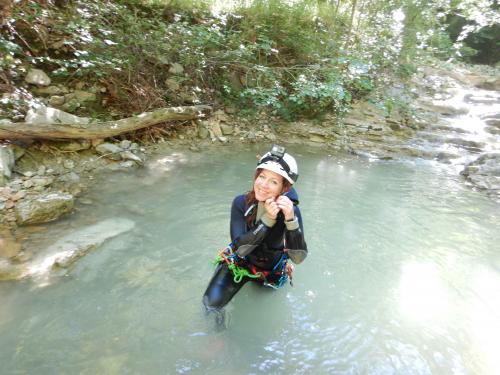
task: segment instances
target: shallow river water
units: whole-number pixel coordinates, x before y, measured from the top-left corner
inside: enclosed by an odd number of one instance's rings
[[[211,263],[218,249],[229,243],[229,207],[234,196],[249,189],[256,162],[255,154],[267,149],[248,148],[238,153],[227,148],[199,153],[168,151],[145,168],[132,172],[112,174],[98,180],[97,187],[88,196],[94,205],[79,205],[73,217],[54,224],[48,232],[32,235],[28,246],[41,249],[70,231],[108,218],[125,218],[135,221],[134,229],[108,241],[80,260],[67,272],[41,284],[35,280],[0,284],[0,361],[2,374],[486,374],[500,374],[500,253],[499,204],[465,186],[456,173],[428,162],[396,161],[372,162],[346,155],[327,155],[295,147],[289,149],[299,160],[300,176],[297,186],[310,256],[295,269],[294,284],[275,291],[248,283],[228,306],[229,322],[227,330],[216,329],[213,318],[205,315],[200,300],[214,267]]]

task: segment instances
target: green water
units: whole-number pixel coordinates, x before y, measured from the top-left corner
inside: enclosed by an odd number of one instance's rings
[[[232,198],[250,187],[257,152],[266,149],[246,149],[237,153],[228,147],[219,152],[209,151],[201,154],[165,151],[165,156],[138,172],[118,173],[98,179],[97,187],[88,195],[94,205],[79,205],[75,215],[52,226],[48,233],[33,234],[28,245],[40,250],[70,231],[114,216],[135,221],[135,229],[110,240],[80,260],[65,274],[52,277],[47,286],[34,280],[0,284],[0,361],[2,374],[489,374],[500,374],[500,253],[499,204],[466,187],[455,172],[431,163],[399,162],[372,162],[344,155],[329,156],[291,147],[299,161],[300,177],[297,184],[310,256],[295,269],[294,286],[274,291],[248,283],[229,305],[230,326],[221,332],[203,310],[200,299],[213,270],[212,260],[217,250],[229,243],[229,210]]]

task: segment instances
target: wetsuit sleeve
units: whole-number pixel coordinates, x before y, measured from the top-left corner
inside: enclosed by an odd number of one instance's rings
[[[303,225],[300,210],[297,206],[294,205],[295,219],[298,223],[291,222],[290,224],[287,223],[285,234],[285,240],[286,246],[288,250],[288,255],[294,263],[298,264],[304,261],[307,256],[308,252],[306,243],[304,238],[303,229]]]
[[[244,197],[242,200],[242,196],[238,196],[233,201],[231,211],[230,232],[233,248],[240,257],[243,257],[249,254],[257,247],[261,244],[269,232],[270,228],[261,221],[262,220],[257,221],[256,225],[248,230],[244,216],[245,210]]]

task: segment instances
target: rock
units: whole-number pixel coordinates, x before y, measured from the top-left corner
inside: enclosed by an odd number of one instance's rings
[[[65,169],[74,169],[75,165],[74,161],[70,159],[66,159],[63,161],[63,165]]]
[[[114,160],[121,160],[121,158],[120,153],[124,151],[123,149],[118,146],[114,144],[108,143],[102,143],[96,147],[96,151],[100,154],[107,158]]]
[[[122,140],[120,143],[120,148],[125,149],[123,150],[128,149],[131,147],[132,142],[128,140]]]
[[[227,143],[228,142],[228,138],[223,136],[219,136],[221,137],[217,137],[219,141],[223,143]]]
[[[467,165],[461,173],[466,179],[479,188],[489,190],[499,195],[500,195],[500,151],[494,151],[492,152],[484,153],[475,160]]]
[[[273,141],[273,142],[277,140],[277,139],[276,135],[272,133],[269,133],[265,135],[265,139],[266,138],[271,141]]]
[[[79,103],[96,101],[97,98],[95,93],[83,91],[81,90],[76,90],[73,92],[65,95],[64,97],[66,102],[74,101]]]
[[[39,167],[36,174],[39,176],[44,176],[46,172],[46,167],[42,165],[42,166]]]
[[[234,132],[234,128],[232,126],[225,124],[221,124],[220,127],[221,131],[223,135],[232,135]]]
[[[477,95],[468,94],[464,96],[464,100],[466,103],[477,104],[482,104],[493,105],[498,103],[498,98],[492,95],[481,95],[483,96]]]
[[[18,225],[38,224],[53,221],[72,211],[74,204],[74,197],[70,194],[59,192],[55,192],[41,195],[31,200],[24,200],[18,203],[15,208],[16,220]]]
[[[62,107],[65,111],[72,112],[76,111],[81,105],[79,101],[77,99],[73,98],[74,99],[69,100],[68,99]]]
[[[64,104],[65,102],[65,97],[63,96],[51,96],[48,102],[49,105],[52,106],[60,106]]]
[[[57,145],[58,148],[63,151],[68,151],[75,152],[88,149],[91,148],[92,144],[90,140],[82,140],[78,141],[71,141],[59,142]]]
[[[312,142],[319,143],[325,143],[326,141],[324,137],[320,135],[316,134],[312,134],[309,136],[309,140]]]
[[[488,90],[500,91],[500,78],[490,78],[486,80],[481,82],[476,83],[476,87],[483,89]]]
[[[58,178],[59,181],[67,183],[75,184],[80,182],[80,178],[79,175],[72,171],[71,172],[64,174]]]
[[[68,88],[61,86],[50,86],[48,87],[39,87],[34,89],[33,91],[38,94],[43,95],[58,95],[65,94],[69,92]]]
[[[183,73],[184,71],[184,69],[182,65],[178,63],[171,63],[171,67],[169,68],[169,72],[172,74],[178,75]]]
[[[43,71],[38,69],[30,69],[27,74],[24,80],[28,83],[37,85],[42,86],[49,86],[51,82],[51,80],[49,76]]]
[[[51,185],[53,181],[53,179],[49,177],[48,177],[36,177],[31,180],[36,188],[36,186],[39,186],[43,187]]]
[[[0,186],[4,186],[10,178],[12,174],[12,169],[15,163],[15,156],[12,147],[8,146],[0,145]]]
[[[133,152],[127,150],[121,152],[120,155],[123,160],[131,160],[141,164],[143,163],[143,160],[138,156],[133,153]]]
[[[27,180],[23,182],[23,187],[27,189],[28,189],[34,186],[34,184],[32,180]]]
[[[11,233],[9,229],[0,229],[0,258],[13,258],[17,256],[21,249],[21,245],[15,240]]]
[[[168,78],[165,82],[166,85],[169,90],[174,92],[178,91],[181,87],[179,83],[174,79],[170,78]]]
[[[213,121],[209,122],[209,127],[210,129],[213,133],[215,137],[222,137],[223,135],[220,125],[217,121]]]
[[[26,122],[38,125],[43,124],[56,124],[60,123],[65,124],[88,124],[90,119],[83,117],[79,117],[71,114],[51,107],[47,107],[40,105],[34,109],[30,109],[27,113],[25,120]]]
[[[253,131],[249,131],[246,137],[246,138],[250,140],[254,140],[256,139],[256,135]]]
[[[208,129],[204,125],[200,124],[199,126],[198,124],[198,136],[200,139],[204,139],[208,138],[210,134]]]
[[[114,218],[101,221],[95,224],[82,228],[67,235],[59,239],[52,245],[45,249],[40,251],[41,255],[36,259],[33,260],[33,264],[29,267],[32,271],[31,276],[41,276],[47,273],[55,266],[66,268],[93,249],[101,245],[107,240],[129,231],[133,229],[135,225],[133,221],[123,218]]]
[[[6,260],[0,260],[0,280],[16,280],[20,279],[24,276],[25,272],[25,270],[23,266],[17,264],[13,264],[10,262]]]

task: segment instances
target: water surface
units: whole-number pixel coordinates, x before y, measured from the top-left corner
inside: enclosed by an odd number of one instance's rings
[[[218,249],[229,243],[229,207],[234,196],[250,188],[257,153],[266,149],[246,149],[236,152],[229,147],[200,153],[168,151],[145,169],[101,177],[89,196],[94,205],[80,205],[75,215],[52,226],[49,233],[31,235],[29,246],[41,250],[69,231],[116,216],[135,221],[135,229],[112,239],[77,262],[69,271],[41,284],[35,280],[0,284],[0,362],[4,374],[439,374],[500,374],[500,258],[499,205],[481,193],[470,189],[452,172],[432,163],[398,162],[373,162],[344,155],[328,155],[299,148],[289,149],[298,158],[300,177],[297,185],[310,255],[295,271],[294,285],[274,291],[248,283],[229,305],[230,322],[227,330],[216,330],[213,319],[205,315],[200,300],[213,269],[211,262]]]

